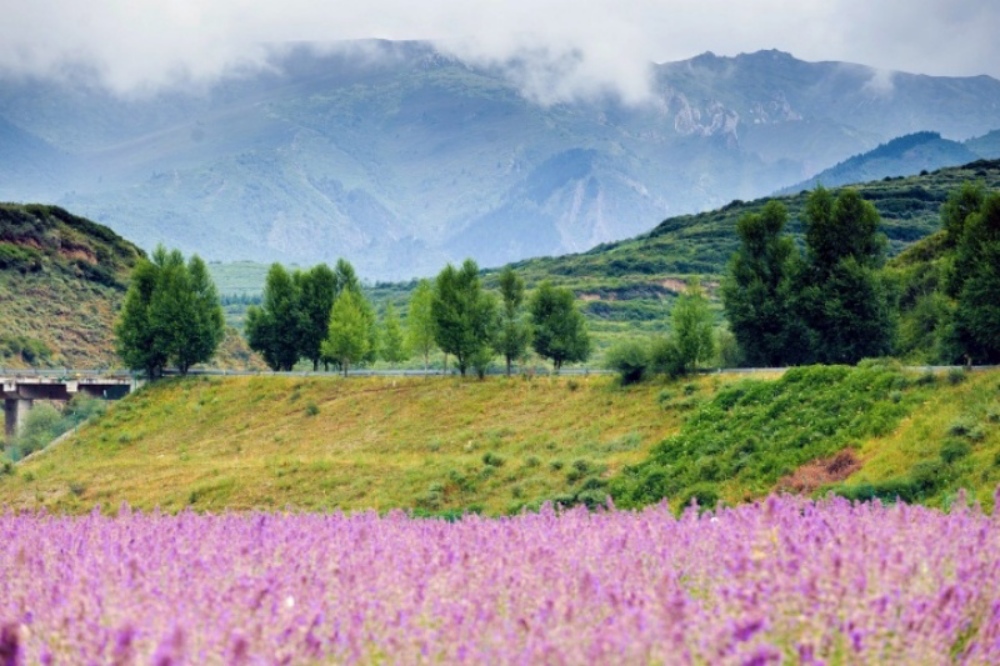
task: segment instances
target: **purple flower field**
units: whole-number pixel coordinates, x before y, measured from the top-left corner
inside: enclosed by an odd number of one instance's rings
[[[66,517],[40,514],[0,515],[0,664],[610,664],[1000,664],[1000,521],[964,505],[948,513],[915,506],[854,505],[842,500],[810,501],[774,496],[761,503],[698,516],[693,509],[677,520],[664,505],[637,512],[544,511],[505,519],[467,518],[454,523],[392,515],[238,514],[139,514],[124,509],[116,516]]]

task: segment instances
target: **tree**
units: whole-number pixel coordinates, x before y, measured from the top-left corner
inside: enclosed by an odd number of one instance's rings
[[[353,289],[344,289],[336,299],[331,311],[327,337],[322,344],[322,352],[324,356],[337,360],[346,378],[352,362],[360,361],[368,356],[370,349],[370,321],[365,315],[364,308],[361,302],[362,296]]]
[[[960,242],[964,234],[967,218],[980,210],[986,198],[986,191],[982,184],[978,183],[965,182],[956,190],[952,191],[941,209],[942,226],[946,235],[946,242],[948,247],[956,247]]]
[[[299,306],[300,300],[296,283],[285,269],[279,263],[275,263],[269,268],[265,283],[261,306],[252,306],[247,309],[246,332],[250,347],[259,352],[272,370],[290,371],[300,356],[300,332],[303,327],[303,316]]]
[[[383,317],[380,354],[383,359],[391,364],[398,364],[408,359],[409,355],[406,348],[406,342],[399,318],[391,302],[386,304],[385,312]]]
[[[634,338],[615,343],[605,355],[605,367],[618,373],[621,385],[624,386],[637,383],[642,381],[650,367],[651,360],[649,346],[646,342]]]
[[[435,324],[432,309],[432,304],[434,296],[434,288],[429,280],[424,279],[419,281],[411,296],[406,324],[407,328],[407,340],[410,347],[424,358],[424,370],[427,371],[429,362],[429,356],[435,347]]]
[[[967,359],[982,363],[1000,363],[1000,253],[1000,193],[994,193],[984,200],[978,211],[967,217],[959,243],[950,285],[958,294],[953,326],[953,334],[959,350]]]
[[[676,348],[680,374],[687,374],[701,363],[711,360],[714,354],[713,329],[713,318],[706,298],[698,280],[691,277],[684,293],[679,297],[671,312],[672,341]]]
[[[525,297],[524,281],[508,266],[501,272],[499,280],[501,303],[497,336],[495,342],[495,351],[505,357],[507,377],[511,375],[512,362],[523,357],[531,337],[530,327],[521,312]]]
[[[156,287],[159,269],[155,263],[145,259],[140,259],[133,271],[130,285],[125,297],[121,313],[115,325],[115,351],[127,367],[143,371],[151,381],[160,377],[168,360],[168,350],[159,343],[150,323],[150,304]]]
[[[442,351],[454,355],[462,376],[474,362],[477,369],[484,369],[489,361],[496,315],[496,302],[482,290],[476,263],[468,258],[457,271],[450,263],[437,275],[431,306],[432,317],[435,323],[435,342]]]
[[[814,360],[824,363],[855,363],[863,358],[882,356],[891,352],[895,327],[886,284],[879,271],[885,260],[886,238],[878,231],[880,220],[877,210],[854,190],[846,189],[835,199],[825,188],[819,187],[808,198],[805,213],[807,262],[798,280],[795,306],[801,314],[808,329],[805,346],[811,347],[804,360]]]
[[[193,364],[210,360],[222,339],[224,331],[224,322],[217,292],[203,261],[194,255],[186,266],[180,251],[168,252],[160,245],[154,252],[152,262],[143,260],[137,267],[116,328],[116,345],[119,354],[129,367],[143,370],[151,380],[160,377],[167,363],[172,363],[185,375]]]
[[[792,239],[782,233],[788,217],[786,208],[781,202],[772,200],[758,213],[747,213],[737,222],[737,233],[740,239],[740,248],[731,259],[721,286],[721,293],[726,318],[748,366],[773,367],[796,363],[802,356],[801,342],[803,338],[801,321],[793,306],[797,255]]]
[[[337,275],[325,264],[320,264],[303,273],[297,271],[292,275],[299,301],[298,309],[300,314],[299,322],[301,327],[298,337],[299,355],[309,359],[313,364],[313,371],[317,370],[322,357],[321,350],[322,341],[326,338],[330,314],[339,286]]]
[[[552,361],[557,374],[565,362],[584,362],[589,356],[591,347],[584,317],[577,309],[572,292],[567,288],[555,287],[548,281],[544,281],[533,293],[529,303],[529,308],[534,335],[533,348],[539,355]]]

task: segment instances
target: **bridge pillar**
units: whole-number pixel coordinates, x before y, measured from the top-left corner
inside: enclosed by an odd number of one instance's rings
[[[5,424],[5,434],[7,438],[12,438],[19,434],[24,424],[26,417],[32,406],[34,400],[21,398],[7,398],[4,402]]]

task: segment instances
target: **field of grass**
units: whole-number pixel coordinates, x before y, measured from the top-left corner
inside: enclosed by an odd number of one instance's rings
[[[490,378],[483,382],[444,378],[372,378],[368,379],[244,377],[173,380],[142,390],[111,407],[106,414],[68,439],[18,465],[16,476],[0,476],[0,504],[85,512],[97,502],[112,510],[122,502],[144,508],[221,510],[231,508],[368,509],[411,508],[431,512],[477,508],[491,514],[517,511],[521,506],[554,497],[575,498],[627,465],[639,461],[650,447],[678,428],[683,412],[664,410],[657,398],[662,387],[652,384],[622,390],[607,375],[569,378]],[[711,380],[701,379],[697,393],[710,391]]]
[[[675,382],[650,382],[622,389],[609,377],[461,380],[457,378],[215,377],[170,380],[130,396],[62,442],[20,463],[11,474],[0,476],[0,505],[82,512],[98,503],[113,511],[122,501],[141,508],[213,510],[261,508],[314,510],[411,509],[421,513],[480,511],[494,515],[535,507],[547,500],[595,506],[611,491],[618,504],[635,507],[667,497],[675,507],[691,500],[741,502],[778,490],[811,494],[835,492],[856,498],[903,499],[945,507],[963,486],[987,508],[1000,478],[1000,371],[924,373],[871,364],[860,368],[803,368],[775,377],[711,375]]]

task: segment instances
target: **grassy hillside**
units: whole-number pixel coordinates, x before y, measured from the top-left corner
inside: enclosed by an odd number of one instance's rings
[[[604,478],[645,456],[643,451],[679,427],[681,412],[664,412],[656,398],[660,388],[650,385],[622,392],[607,376],[556,379],[463,381],[441,378],[368,379],[247,377],[175,380],[145,389],[110,407],[108,413],[67,440],[19,465],[17,476],[0,477],[0,505],[85,510],[97,502],[113,508],[123,501],[144,508],[182,509],[266,508],[350,509],[408,507],[434,511],[475,507],[499,514],[540,499],[580,492],[590,477]]]
[[[0,318],[4,321],[0,334],[0,366],[19,367],[30,365],[66,365],[78,368],[102,367],[115,364],[112,349],[112,325],[116,310],[124,295],[129,272],[143,252],[107,228],[52,206],[0,204]]]
[[[803,493],[835,490],[854,497],[895,496],[942,506],[964,485],[988,506],[1000,477],[1000,372],[926,374],[870,365],[860,368],[805,368],[778,377],[703,376],[691,382],[649,383],[621,390],[609,377],[464,381],[448,378],[368,379],[243,377],[173,380],[139,391],[67,439],[19,464],[14,473],[0,477],[0,505],[87,512],[96,502],[112,510],[124,501],[142,508],[213,510],[259,508],[382,510],[398,507],[430,512],[479,510],[498,515],[548,500],[597,503],[610,489],[624,506],[669,497],[675,505],[695,497],[741,502],[780,488]],[[656,492],[644,494],[624,491],[642,484]]]

